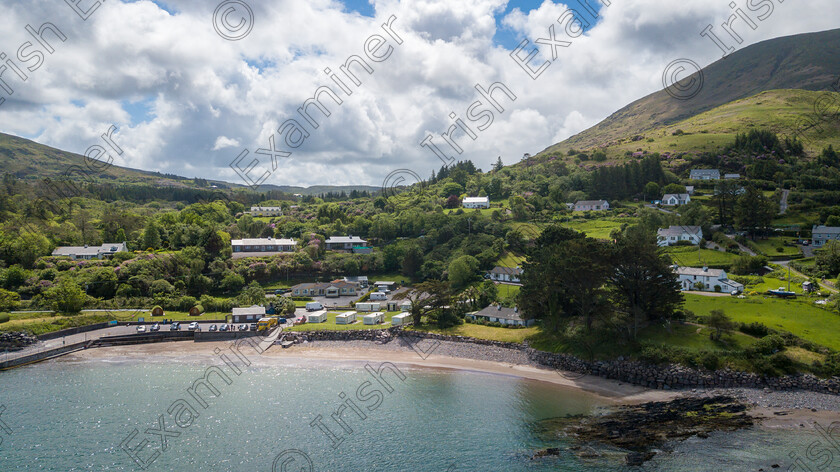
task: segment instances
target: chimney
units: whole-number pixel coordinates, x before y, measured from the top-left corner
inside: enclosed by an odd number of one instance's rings
[[[498,305],[497,307],[497,311],[501,311],[501,307],[502,309],[501,305]]]
[[[703,272],[708,272],[708,267],[706,266],[703,267]]]

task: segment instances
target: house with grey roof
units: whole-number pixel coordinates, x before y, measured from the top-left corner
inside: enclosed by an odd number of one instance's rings
[[[264,306],[254,305],[250,307],[242,307],[232,308],[231,318],[233,323],[242,323],[255,322],[266,316],[266,310]]]
[[[731,294],[743,292],[744,288],[742,284],[728,279],[726,272],[721,269],[711,269],[707,267],[699,268],[675,266],[673,269],[678,276],[680,285],[682,290],[691,290],[711,292],[718,292]]]
[[[671,226],[668,228],[660,228],[657,232],[657,242],[660,247],[664,247],[674,245],[682,241],[687,241],[694,245],[698,245],[701,241],[703,237],[702,227],[696,226]]]
[[[719,170],[715,169],[691,169],[689,178],[693,180],[720,180],[721,176]]]
[[[249,214],[253,216],[282,216],[283,212],[281,207],[270,206],[252,206],[250,210]]]
[[[490,208],[490,202],[489,197],[465,197],[462,202],[462,207],[470,209],[479,209],[483,208],[485,209]]]
[[[727,180],[737,180],[741,178],[740,174],[736,173],[728,173],[724,175],[724,179]]]
[[[57,247],[52,253],[53,256],[64,256],[69,257],[74,260],[80,260],[101,259],[104,257],[111,256],[118,252],[128,252],[126,241],[121,243],[107,243],[97,246],[65,246]]]
[[[232,250],[234,259],[249,257],[269,256],[275,254],[290,252],[294,252],[297,244],[293,239],[279,239],[270,237],[268,238],[256,238],[236,239],[231,241]]]
[[[519,267],[503,267],[497,266],[488,272],[489,278],[494,281],[505,282],[520,283],[521,277],[523,270]]]
[[[574,207],[574,211],[596,211],[609,210],[610,207],[608,202],[605,200],[593,200],[589,201],[579,201],[575,203]]]
[[[690,196],[687,192],[683,194],[665,194],[662,199],[662,205],[669,206],[679,206],[688,204],[691,201]]]
[[[367,241],[357,236],[347,235],[349,236],[333,236],[325,240],[325,245],[327,250],[352,250],[356,247],[366,247]]]
[[[832,227],[821,225],[815,225],[812,229],[812,246],[817,247],[822,247],[830,240],[840,240],[840,227]]]
[[[509,325],[530,326],[534,324],[535,320],[531,319],[527,320],[522,319],[519,311],[517,307],[511,308],[502,307],[501,305],[491,305],[479,311],[465,315],[475,321],[497,322],[504,325]]]

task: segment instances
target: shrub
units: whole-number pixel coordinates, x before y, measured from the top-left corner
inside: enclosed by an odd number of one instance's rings
[[[0,314],[0,324],[7,322],[10,320],[10,316],[11,315],[3,313],[5,314]]]
[[[761,323],[757,322],[753,322],[748,324],[741,324],[739,327],[739,331],[746,334],[757,337],[764,337],[770,334],[770,329],[766,326]]]
[[[701,355],[700,360],[700,364],[707,369],[713,371],[718,369],[720,365],[720,358],[715,354],[711,352],[706,352]]]
[[[760,339],[752,346],[748,348],[748,350],[761,355],[770,355],[778,352],[784,349],[785,343],[783,338],[778,335],[769,335]]]
[[[786,374],[791,374],[797,371],[795,364],[790,358],[783,353],[779,352],[771,356],[769,360],[770,364],[776,369]]]

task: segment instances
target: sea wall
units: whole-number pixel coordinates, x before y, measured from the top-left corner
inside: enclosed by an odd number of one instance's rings
[[[404,330],[400,327],[378,330],[363,330],[296,332],[284,333],[285,339],[297,342],[305,341],[371,341],[385,343],[400,337],[411,343],[416,339],[432,339],[451,342],[468,343],[524,351],[535,364],[549,368],[581,374],[588,374],[654,389],[727,388],[767,388],[773,390],[801,390],[840,395],[840,378],[821,379],[809,374],[769,377],[757,374],[728,370],[708,371],[676,365],[658,365],[626,360],[598,361],[587,361],[568,354],[550,353],[533,349],[524,344],[492,341],[459,336],[452,336]]]

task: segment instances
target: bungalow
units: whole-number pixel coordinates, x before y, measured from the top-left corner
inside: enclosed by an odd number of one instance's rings
[[[67,256],[74,260],[81,259],[87,260],[94,259],[102,259],[103,257],[110,256],[118,252],[128,252],[126,242],[120,243],[108,243],[97,246],[69,246],[57,247],[52,253],[53,256]]]
[[[693,180],[720,180],[720,171],[716,169],[691,169],[689,178]]]
[[[294,252],[297,244],[293,239],[275,239],[270,237],[268,238],[253,238],[232,240],[231,243],[233,254],[233,258],[237,258],[261,256],[289,252]]]
[[[593,200],[591,201],[580,201],[576,202],[574,207],[574,211],[594,211],[609,210],[609,203],[604,200]]]
[[[351,250],[356,247],[362,247],[366,245],[367,241],[357,236],[348,235],[350,236],[332,236],[325,241],[326,250]]]
[[[249,214],[253,216],[282,216],[283,212],[281,207],[274,207],[252,206],[250,210]]]
[[[528,320],[523,320],[520,316],[518,308],[508,308],[497,305],[491,305],[477,312],[469,313],[466,315],[475,321],[482,320],[489,322],[497,322],[506,325],[530,326],[536,322],[532,319]]]
[[[519,283],[521,279],[521,275],[524,271],[519,267],[512,268],[508,267],[501,267],[497,266],[488,272],[490,279],[494,281]]]
[[[741,293],[745,287],[742,284],[729,280],[725,271],[721,269],[710,269],[706,267],[701,268],[683,267],[674,266],[674,270],[679,278],[679,282],[682,290],[695,290],[712,292],[733,293]]]
[[[812,246],[817,247],[822,247],[830,240],[840,240],[840,227],[832,227],[821,225],[812,227]]]
[[[703,238],[702,228],[698,226],[671,226],[668,228],[660,228],[657,232],[657,241],[659,246],[662,247],[673,245],[681,241],[688,241],[694,245],[698,245]]]
[[[234,324],[241,323],[255,322],[266,316],[266,309],[262,306],[254,305],[250,307],[240,308],[233,308],[231,317]]]
[[[731,180],[737,180],[741,178],[740,174],[736,173],[730,173],[724,175],[724,179]]]
[[[693,186],[687,186],[685,187],[687,195],[693,195],[695,190],[695,187]]]
[[[465,197],[462,202],[462,207],[470,209],[485,208],[490,208],[490,204],[489,197]]]
[[[397,283],[393,281],[379,281],[374,283],[374,285],[378,291],[392,291],[397,289]]]
[[[688,204],[690,201],[690,196],[687,192],[683,194],[667,194],[663,196],[662,201],[662,205],[669,206],[679,206]]]
[[[340,280],[336,280],[331,282],[315,283],[302,283],[291,287],[291,292],[293,296],[310,296],[308,297],[319,296],[329,298],[337,298],[343,296],[356,296],[361,286],[357,283]]]
[[[343,279],[344,282],[357,283],[360,287],[364,288],[368,286],[369,281],[367,276],[345,276]]]

